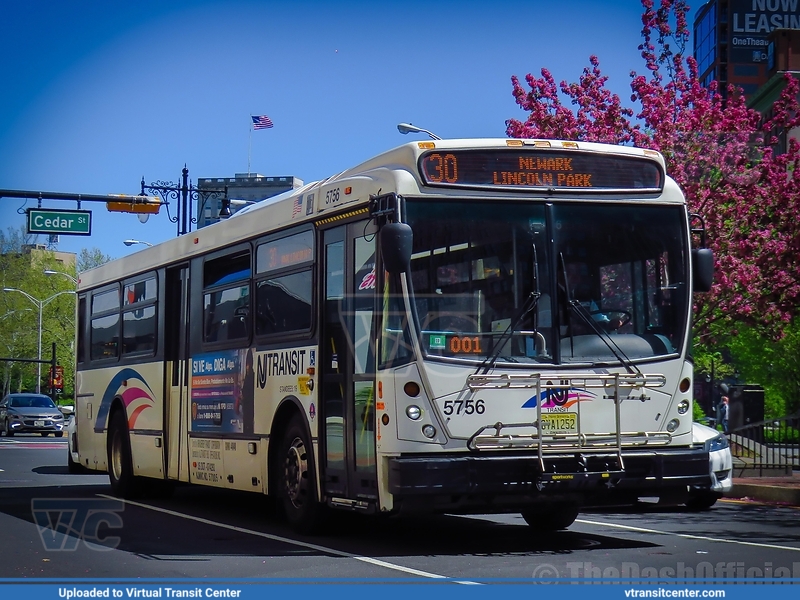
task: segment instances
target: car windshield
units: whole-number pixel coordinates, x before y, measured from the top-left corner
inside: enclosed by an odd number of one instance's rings
[[[52,400],[45,396],[38,396],[33,395],[29,396],[16,396],[9,399],[8,406],[12,408],[56,408],[56,407]]]
[[[421,334],[421,346],[428,357],[482,361],[492,357],[501,363],[617,363],[621,360],[651,358],[681,351],[689,310],[685,216],[682,206],[658,206],[562,202],[542,203],[465,201],[459,204],[408,199],[407,215],[414,234],[411,267],[412,299]]]

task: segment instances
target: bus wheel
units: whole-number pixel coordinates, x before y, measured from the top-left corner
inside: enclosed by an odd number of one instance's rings
[[[292,528],[301,533],[311,533],[317,529],[321,519],[322,507],[317,500],[313,450],[304,426],[299,418],[295,417],[290,422],[281,445],[279,470],[280,478],[279,491],[285,516]]]
[[[130,443],[126,419],[123,411],[119,410],[112,415],[109,425],[107,446],[109,478],[113,492],[117,497],[128,498],[133,497],[134,483]]]
[[[705,493],[698,493],[691,496],[685,505],[690,511],[700,511],[707,510],[714,506],[719,496],[709,492]]]
[[[69,474],[76,474],[83,473],[84,471],[81,465],[73,460],[72,456],[72,452],[68,450],[68,464],[67,462],[68,470]]]
[[[522,516],[526,523],[537,531],[546,532],[551,532],[566,529],[574,522],[578,515],[579,511],[577,507],[573,506],[540,506],[522,511]]]

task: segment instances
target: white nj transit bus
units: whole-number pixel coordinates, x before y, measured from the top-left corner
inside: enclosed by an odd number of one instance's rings
[[[368,513],[520,513],[531,526],[545,531],[568,527],[583,507],[633,501],[640,496],[681,496],[709,485],[709,450],[692,442],[692,364],[690,350],[693,293],[710,288],[712,256],[677,184],[665,174],[664,158],[655,151],[585,142],[502,139],[467,139],[410,142],[332,177],[248,206],[228,219],[82,273],[78,287],[76,417],[72,445],[79,466],[109,473],[113,493],[126,498],[168,488],[177,482],[251,491],[276,497],[289,524],[309,532],[340,510]]]

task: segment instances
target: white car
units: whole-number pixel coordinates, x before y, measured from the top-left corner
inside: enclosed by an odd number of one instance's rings
[[[704,444],[709,453],[710,486],[694,487],[689,491],[689,498],[686,503],[686,507],[697,510],[709,509],[726,492],[730,491],[733,485],[732,456],[728,440],[725,434],[694,421],[692,434],[694,444]]]

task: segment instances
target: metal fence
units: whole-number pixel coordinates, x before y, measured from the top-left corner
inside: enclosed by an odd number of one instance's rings
[[[729,437],[732,455],[736,459],[734,467],[735,476],[791,475],[793,470],[800,471],[800,413],[787,417],[745,425],[731,431]]]

